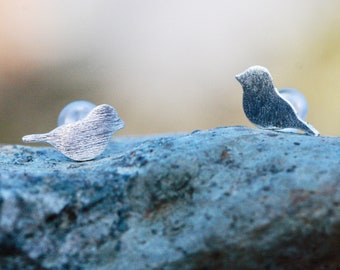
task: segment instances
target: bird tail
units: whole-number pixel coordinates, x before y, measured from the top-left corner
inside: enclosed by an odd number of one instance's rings
[[[298,128],[304,131],[306,131],[306,132],[308,135],[319,136],[320,134],[312,125],[307,122],[304,121],[300,119],[299,118],[300,122],[300,126]]]
[[[43,142],[47,142],[49,137],[47,133],[45,134],[35,134],[27,135],[22,138],[22,141],[26,143],[32,143]]]

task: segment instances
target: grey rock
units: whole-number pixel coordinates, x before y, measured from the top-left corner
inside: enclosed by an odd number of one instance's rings
[[[217,269],[338,269],[340,262],[340,138],[316,137],[240,127],[227,127],[183,134],[148,137],[115,137],[105,152],[95,160],[86,162],[75,162],[65,157],[50,147],[0,146],[0,269]]]

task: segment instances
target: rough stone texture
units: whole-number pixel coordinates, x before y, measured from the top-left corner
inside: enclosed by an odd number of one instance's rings
[[[340,269],[340,259],[340,138],[316,137],[267,131],[242,127],[230,127],[184,134],[151,137],[122,138],[116,137],[101,157],[90,162],[73,162],[49,147],[0,146],[0,269],[166,269]]]

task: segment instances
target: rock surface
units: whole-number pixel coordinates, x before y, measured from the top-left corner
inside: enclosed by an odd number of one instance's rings
[[[0,146],[0,269],[166,269],[340,269],[340,259],[340,138],[318,137],[259,130],[242,127],[228,127],[184,134],[149,137],[115,138],[103,155],[94,161],[82,162],[71,161],[50,147]]]

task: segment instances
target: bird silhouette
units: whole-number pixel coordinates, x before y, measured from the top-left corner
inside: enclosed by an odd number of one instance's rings
[[[31,143],[38,142],[45,142],[50,144],[63,154],[69,158],[78,161],[84,161],[93,159],[103,152],[111,139],[112,134],[125,126],[124,122],[119,117],[117,113],[113,107],[107,104],[103,104],[96,107],[83,119],[73,123],[62,125],[47,133],[43,134],[38,134],[26,135],[21,139],[25,142]]]
[[[296,111],[289,101],[288,101],[282,97],[274,86],[272,78],[269,72],[266,68],[259,66],[253,66],[236,76],[243,89],[243,108],[246,115],[249,120],[258,127],[264,129],[278,130],[288,128],[298,129],[304,131],[309,135],[319,136],[319,133],[313,126],[299,118]]]

